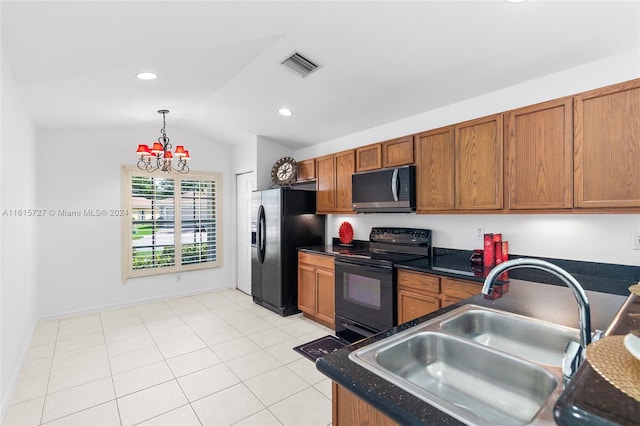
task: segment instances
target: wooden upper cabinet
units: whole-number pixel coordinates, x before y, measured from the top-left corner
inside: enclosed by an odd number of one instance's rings
[[[305,182],[312,181],[316,179],[316,163],[315,159],[308,159],[298,162],[297,163],[297,175],[296,182]]]
[[[316,158],[316,208],[318,213],[352,213],[352,182],[351,177],[355,170],[355,150],[349,150],[334,154]]]
[[[335,153],[336,175],[336,191],[335,212],[353,212],[352,191],[352,175],[355,171],[355,152],[351,150]]]
[[[455,206],[454,199],[454,126],[442,128],[414,135],[416,165],[417,211],[442,211],[453,210]]]
[[[362,147],[356,148],[356,166],[355,171],[358,172],[379,169],[382,167],[382,145],[378,143],[378,144],[369,145]]]
[[[637,163],[640,158],[640,79],[631,81],[579,94],[574,99],[574,176],[575,206],[579,208],[640,207],[640,168]]]
[[[322,157],[316,158],[316,171],[317,175],[316,180],[316,208],[318,213],[323,213],[332,212],[335,207],[335,199],[336,195],[335,188],[335,160],[334,155],[328,155]]]
[[[503,206],[503,130],[502,113],[455,125],[455,189],[456,209],[465,210],[501,210]]]
[[[382,167],[385,168],[413,164],[414,162],[414,150],[413,135],[382,142]]]
[[[505,120],[505,148],[506,152],[505,177],[508,198],[507,207],[512,210],[541,209],[569,209],[573,207],[573,101],[570,97],[555,100],[507,112]]]
[[[404,137],[361,147],[356,149],[356,172],[372,170],[391,167],[395,167],[412,164],[414,163],[414,151],[413,136],[406,136]]]

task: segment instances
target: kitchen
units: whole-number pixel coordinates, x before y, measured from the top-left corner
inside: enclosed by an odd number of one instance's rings
[[[480,293],[483,278],[491,267],[505,261],[501,254],[507,251],[501,234],[477,234],[484,249],[484,264],[478,268],[470,265],[469,258],[472,252],[468,251],[431,247],[431,230],[399,227],[372,227],[368,241],[353,241],[351,225],[344,221],[339,228],[339,243],[334,237],[333,245],[301,248],[299,253],[298,280],[298,307],[308,316],[335,329],[337,338],[355,344],[318,360],[318,368],[336,382],[333,393],[334,403],[334,422],[349,424],[378,420],[412,424],[427,422],[448,422],[450,417],[441,418],[436,414],[423,409],[424,404],[414,403],[415,410],[410,409],[411,403],[399,402],[404,396],[386,397],[398,391],[394,386],[390,387],[375,381],[375,377],[368,376],[350,362],[360,352],[383,348],[369,356],[369,366],[376,366],[385,355],[383,351],[391,351],[402,358],[407,351],[421,351],[410,344],[404,351],[385,348],[386,340],[403,342],[400,336],[418,333],[411,329],[425,320],[422,316],[430,314],[431,322],[436,321],[435,316],[441,315],[460,304],[465,305],[467,297],[473,297],[475,304],[485,304],[484,299],[472,296]],[[562,364],[563,377],[569,381],[577,371],[578,364],[564,365],[568,360],[584,360],[584,354],[590,347],[593,321],[594,330],[606,330],[610,333],[621,325],[623,330],[634,322],[633,296],[629,297],[621,310],[624,297],[613,303],[614,295],[627,296],[638,277],[638,268],[556,259],[516,259],[532,255],[513,255],[512,260],[496,267],[497,272],[489,274],[482,290],[486,299],[489,294],[507,298],[503,304],[495,302],[496,309],[518,313],[526,313],[527,317],[553,319],[553,323],[566,325],[575,324],[576,318],[568,322],[561,319],[568,311],[567,306],[569,298],[564,300],[559,311],[551,308],[547,297],[556,300],[561,297],[557,290],[544,285],[535,290],[534,282],[553,283],[534,275],[513,274],[508,277],[515,279],[512,283],[494,283],[497,278],[504,280],[501,271],[523,267],[550,272],[571,288],[579,304],[580,348],[576,347],[577,355],[545,356],[545,363]],[[349,165],[355,169],[351,176],[351,186],[336,187],[333,209],[348,209],[349,205],[340,208],[339,191],[351,192],[353,211],[368,213],[387,212],[402,213],[421,204],[419,199],[416,203],[414,180],[424,172],[425,164],[417,160],[415,165],[394,164],[395,168],[367,167],[367,171],[359,171],[361,154],[379,147],[383,151],[390,145],[397,144],[396,140],[360,147],[353,151],[342,151],[334,156],[336,162],[349,155],[356,160]],[[553,422],[547,397],[542,397],[543,405],[536,405],[529,415],[521,418],[510,417],[509,405],[495,412],[482,406],[473,398],[464,398],[468,391],[454,392],[453,406],[461,405],[468,407],[462,414],[459,409],[449,407],[437,398],[421,398],[451,416],[468,424],[501,424],[513,421],[528,423],[532,421]],[[582,116],[583,104],[603,97],[616,96],[629,90],[637,90],[638,82],[634,81],[574,95],[576,116],[575,133],[575,144],[582,147],[576,153],[588,148],[582,146],[594,133],[592,120]],[[410,373],[412,369],[398,361],[395,368],[402,372],[389,376],[388,372],[382,376],[395,385],[416,395],[421,396],[420,387],[416,392],[415,385],[398,384],[398,378]],[[315,158],[318,185],[317,202],[319,207],[323,198],[321,181],[325,179],[320,165],[327,157]],[[517,198],[514,194],[525,192],[525,185],[518,185],[515,192],[512,180],[509,202],[510,208],[509,214],[517,213]],[[563,105],[565,100],[547,102],[536,106],[523,108],[527,111],[546,111],[553,105]],[[623,423],[632,422],[636,414],[623,418],[616,417],[616,409],[604,410],[611,415],[608,419]],[[263,247],[264,220],[257,226],[257,245]],[[513,334],[510,339],[517,338],[518,346],[524,346],[527,332],[521,331]],[[575,420],[602,421],[592,419],[590,411],[575,413]],[[580,196],[594,192],[585,185],[584,194],[576,192],[575,212],[580,211]],[[510,141],[521,139],[521,127],[516,131],[507,127]],[[548,120],[536,127],[539,133],[544,135],[552,126]],[[605,196],[610,208],[615,206],[614,191],[605,191]],[[603,340],[596,341],[592,348],[599,348],[615,337],[607,335]],[[528,307],[513,310],[513,297],[524,302]],[[594,303],[592,316],[584,289],[602,293],[591,293],[589,297]],[[448,378],[436,378],[434,388],[446,387]],[[497,345],[502,337],[500,331],[489,331],[495,334],[496,343],[485,343],[491,346]],[[362,401],[367,401],[383,412],[371,415],[370,406]],[[545,345],[541,342],[528,349],[535,354]],[[582,281],[582,287],[568,272],[555,265],[562,265]],[[634,337],[631,333],[625,337],[625,346],[629,348]],[[566,341],[550,352],[562,354]],[[582,125],[591,127],[590,135],[582,136]],[[512,150],[506,157],[505,163],[511,164],[511,158],[518,150]],[[562,409],[556,408],[556,419],[565,419]],[[447,390],[432,390],[427,394],[441,393],[450,398]],[[464,199],[464,187],[461,191],[455,182],[458,197]],[[331,274],[331,283],[321,273],[321,268]],[[518,294],[507,292],[506,287],[518,287]],[[511,116],[519,114],[520,110],[506,112],[502,116]],[[419,138],[426,132],[413,137],[414,144],[422,142]],[[334,174],[336,181],[340,179],[340,172],[337,165]],[[519,159],[518,166],[526,168],[526,159]],[[430,355],[415,354],[420,359],[430,360]],[[259,304],[262,300],[259,291],[253,297]],[[456,149],[462,138],[456,130]],[[540,137],[535,142],[538,146],[548,139]],[[482,137],[476,137],[475,142],[484,147]],[[476,277],[475,293],[473,284],[467,276]],[[354,404],[363,406],[355,411],[348,407]],[[632,413],[640,407],[631,401]],[[470,124],[455,124],[456,129],[464,128]],[[526,351],[517,350],[521,357],[527,358]],[[355,393],[364,400],[354,400],[351,392]],[[453,370],[464,371],[464,367],[454,365]],[[439,351],[440,346],[434,341],[431,347]],[[346,407],[336,403],[341,400],[348,401]],[[335,262],[330,264],[320,259],[329,260],[335,256]],[[421,378],[418,383],[429,383],[428,378]],[[590,169],[586,169],[585,175],[596,174]],[[617,139],[612,145],[622,145],[621,139]],[[487,380],[497,379],[499,374],[495,373]],[[283,214],[282,219],[284,225],[289,219]],[[412,138],[401,138],[404,142],[412,142]],[[488,285],[493,285],[496,289],[492,294]],[[459,379],[458,389],[466,383]],[[490,133],[490,139],[495,139],[496,132]],[[476,188],[482,186],[484,182],[476,182]],[[513,352],[513,344],[506,344],[509,349]],[[607,134],[620,134],[612,129]],[[283,194],[299,191],[285,190]],[[534,204],[529,202],[528,209],[532,209]],[[577,337],[570,339],[577,345]],[[444,328],[447,321],[443,321],[440,327]],[[312,268],[315,264],[318,268],[316,273]],[[543,205],[543,209],[550,209],[549,205]],[[542,202],[548,203],[548,199],[543,197]],[[473,119],[470,123],[483,122]],[[389,419],[382,413],[388,414],[393,420]],[[414,150],[420,152],[419,144]],[[596,331],[596,340],[601,332]],[[629,353],[630,362],[635,362]],[[559,400],[557,393],[553,401]],[[613,394],[609,394],[611,398],[618,398]],[[490,181],[489,190],[494,187]],[[511,174],[515,173],[515,169],[510,169]],[[331,194],[332,189],[324,190]],[[396,324],[400,327],[391,330]],[[307,345],[313,347],[314,341]],[[267,243],[267,252],[271,250]],[[444,296],[440,302],[440,293]],[[506,323],[495,327],[504,327]],[[580,372],[588,371],[584,367]],[[559,389],[554,385],[551,389]],[[331,297],[335,292],[335,299]]]
[[[223,206],[225,242],[223,268],[150,278],[140,278],[123,285],[120,279],[120,222],[118,218],[88,219],[65,222],[60,217],[31,222],[39,229],[28,228],[20,232],[15,222],[3,217],[2,344],[3,374],[2,395],[4,399],[36,320],[157,297],[191,293],[212,288],[225,288],[235,281],[234,207],[231,201]],[[24,104],[37,94],[38,77],[31,74],[39,66],[25,68],[15,56],[21,53],[2,49],[9,61],[3,60],[3,105],[11,105],[17,108],[3,108],[2,183],[3,208],[116,208],[120,206],[120,164],[134,164],[131,145],[157,137],[157,109],[167,106],[152,104],[144,126],[129,124],[125,127],[104,125],[75,129],[73,119],[64,126],[46,118],[55,111],[44,103],[37,110],[37,116],[46,123],[36,130]],[[501,86],[465,89],[446,104],[409,111],[392,111],[388,106],[382,120],[324,139],[314,146],[290,148],[263,136],[256,136],[234,146],[218,143],[178,125],[178,115],[168,115],[169,134],[176,140],[192,146],[192,168],[220,171],[224,175],[223,192],[230,201],[234,192],[234,174],[255,170],[257,188],[269,186],[271,168],[277,159],[287,155],[302,160],[455,123],[632,79],[638,78],[638,45],[632,36],[628,45],[605,48],[587,61],[562,64],[539,75],[526,75]],[[512,252],[537,256],[638,266],[638,252],[630,249],[631,234],[640,230],[637,213],[618,214],[426,215],[405,214],[327,215],[326,240],[334,238],[341,223],[350,220],[355,230],[355,239],[366,240],[373,226],[394,226],[401,216],[403,226],[433,229],[433,246],[468,249],[479,248],[474,229],[481,227],[488,232],[501,232],[509,239]],[[100,160],[70,162],[71,154],[101,144],[109,145]],[[23,261],[19,253],[28,253],[38,258],[38,269],[17,268]],[[101,244],[100,257],[85,248],[88,235]],[[276,56],[282,56],[302,46],[287,44],[278,48]],[[20,140],[23,150],[17,153],[9,146],[10,140]],[[20,176],[24,187],[12,185],[13,176]],[[637,29],[637,21],[631,21],[625,28]],[[8,65],[19,83],[11,82]],[[632,20],[634,13],[617,13]],[[66,56],[71,63],[82,55]],[[10,16],[3,4],[3,20]],[[547,65],[555,62],[560,56],[548,59]],[[59,191],[73,185],[76,191]],[[326,65],[316,76],[332,68]],[[89,179],[76,179],[77,175],[93,177]],[[304,128],[318,127],[306,122]],[[3,324],[13,324],[8,331]],[[604,38],[599,30],[596,39]]]

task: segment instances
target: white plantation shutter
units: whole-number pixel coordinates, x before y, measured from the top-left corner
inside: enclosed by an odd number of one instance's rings
[[[123,209],[129,213],[123,219],[123,281],[127,278],[222,266],[218,254],[220,193],[221,175],[217,173],[196,173],[192,172],[187,175],[168,174],[163,172],[149,174],[134,167],[123,167]]]
[[[202,180],[182,179],[181,184],[181,196],[180,200],[181,222],[182,265],[215,261],[217,257],[217,248],[216,235],[217,231],[216,216],[216,180]]]
[[[164,267],[170,267],[175,265],[175,235],[174,180],[169,178],[161,178],[142,176],[133,176],[131,180],[130,216],[131,224],[131,255],[132,269],[142,269]]]

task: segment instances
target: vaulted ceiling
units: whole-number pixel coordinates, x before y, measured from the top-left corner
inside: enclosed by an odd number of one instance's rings
[[[625,51],[640,48],[640,1],[530,1],[517,4],[500,1],[257,1],[1,1],[2,55],[8,62],[34,123],[38,129],[130,126],[161,122],[157,109],[169,109],[168,124],[183,127],[230,145],[263,135],[293,149],[315,144]],[[280,63],[296,50],[322,67],[304,79],[284,67]],[[136,80],[136,72],[153,70],[159,77],[152,81]],[[291,117],[281,117],[277,111],[283,105],[294,111]]]

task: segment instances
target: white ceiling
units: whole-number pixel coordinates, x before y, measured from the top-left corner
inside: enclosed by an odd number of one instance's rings
[[[169,109],[167,133],[174,124],[231,145],[265,136],[295,149],[332,139],[581,64],[640,47],[640,1],[530,1],[517,4],[500,1],[335,1],[257,1],[67,1],[1,1],[2,51],[11,68],[32,119],[38,129],[120,126],[161,123],[157,109]],[[323,67],[304,79],[279,64],[296,50]],[[154,81],[138,81],[134,75],[140,71],[155,71],[160,77]],[[293,110],[294,116],[285,119],[276,112],[283,105]]]

